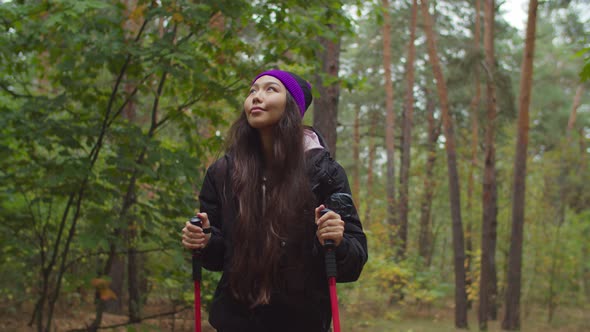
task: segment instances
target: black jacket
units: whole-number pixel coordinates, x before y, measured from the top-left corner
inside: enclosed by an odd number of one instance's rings
[[[224,272],[218,285],[210,309],[209,320],[212,326],[222,332],[275,331],[292,331],[321,332],[328,331],[331,321],[331,314],[328,285],[324,264],[324,255],[320,244],[315,235],[315,228],[309,232],[310,245],[305,250],[305,262],[290,262],[290,252],[294,248],[288,243],[282,243],[284,254],[280,264],[281,288],[273,291],[270,304],[250,309],[244,304],[235,300],[228,288],[227,275],[232,251],[231,234],[232,226],[236,219],[236,202],[231,189],[231,174],[232,164],[231,157],[227,155],[217,161],[208,169],[199,197],[202,212],[207,212],[212,228],[212,235],[207,247],[202,250],[203,265],[207,270]],[[337,282],[349,282],[357,280],[367,259],[367,244],[357,212],[353,205],[351,211],[341,218],[345,221],[344,239],[336,249],[338,275]],[[315,206],[322,204],[332,193],[351,193],[345,171],[338,163],[331,158],[329,152],[323,149],[315,149],[306,152],[308,177],[314,194]],[[315,226],[313,219],[308,222]]]

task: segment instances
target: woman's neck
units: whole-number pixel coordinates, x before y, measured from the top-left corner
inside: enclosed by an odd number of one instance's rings
[[[273,157],[273,141],[272,130],[268,129],[266,130],[259,130],[260,140],[261,138],[262,147],[265,163],[267,167],[271,164]]]

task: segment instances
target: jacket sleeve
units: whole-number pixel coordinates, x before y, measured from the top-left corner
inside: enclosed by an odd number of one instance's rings
[[[357,280],[368,258],[367,242],[355,204],[351,202],[351,206],[346,213],[340,213],[342,218],[345,223],[344,237],[340,244],[336,249],[337,269],[338,273],[337,278],[337,282],[351,282]],[[337,162],[333,161],[332,168],[329,175],[329,182],[332,182],[331,190],[330,194],[339,193],[352,194],[345,171]]]
[[[208,169],[199,195],[200,211],[206,213],[210,222],[211,228],[211,237],[207,245],[202,251],[202,259],[203,267],[212,271],[222,271],[225,252],[225,245],[222,230],[222,203],[220,193],[215,182],[215,175],[214,165]]]

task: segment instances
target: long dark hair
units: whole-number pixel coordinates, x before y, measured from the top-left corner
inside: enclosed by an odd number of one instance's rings
[[[249,125],[244,111],[230,129],[228,152],[233,159],[232,187],[238,203],[238,212],[232,235],[233,251],[229,285],[235,297],[253,306],[269,302],[272,289],[277,286],[279,262],[281,255],[281,244],[291,241],[302,244],[305,229],[303,211],[310,211],[309,198],[312,194],[307,180],[304,155],[302,119],[297,105],[288,92],[285,112],[273,129],[273,157],[270,163],[265,163],[261,141],[258,131]],[[265,186],[265,203],[263,203],[263,181]]]

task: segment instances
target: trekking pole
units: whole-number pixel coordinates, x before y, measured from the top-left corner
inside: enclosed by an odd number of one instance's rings
[[[195,325],[194,332],[201,332],[201,297],[200,284],[202,275],[201,272],[201,251],[198,249],[192,249],[192,277],[194,284],[194,309]],[[202,222],[198,215],[190,218],[189,222],[195,226],[202,227]]]
[[[336,263],[335,250],[335,244],[333,240],[324,240],[325,258],[325,262],[326,272],[328,279],[333,324],[334,332],[340,332],[340,324],[338,302],[336,286],[337,267]],[[323,215],[332,210],[325,208],[320,211],[320,214]]]

